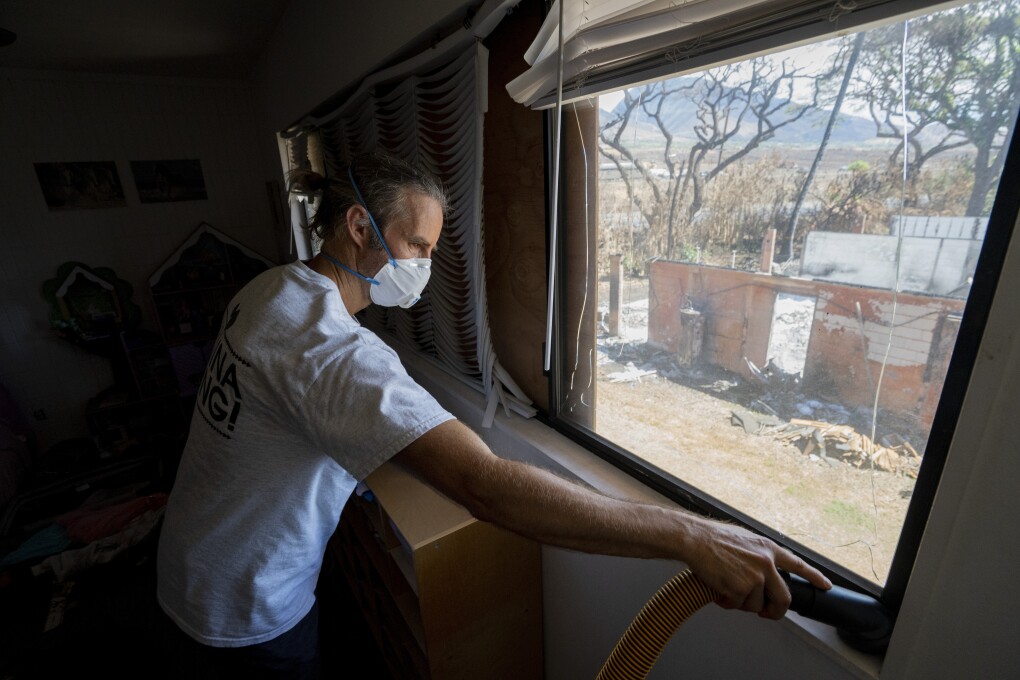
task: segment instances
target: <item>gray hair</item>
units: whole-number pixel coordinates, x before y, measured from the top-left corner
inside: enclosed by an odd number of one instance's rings
[[[417,193],[434,199],[440,206],[445,219],[449,210],[449,200],[441,181],[430,171],[419,163],[409,162],[382,150],[355,156],[348,167],[364,201],[364,206],[374,218],[380,230],[385,230],[388,224],[409,217],[408,193]],[[315,215],[308,227],[316,236],[325,242],[335,238],[346,238],[344,228],[347,212],[351,206],[361,204],[347,171],[334,178],[327,178],[312,170],[296,169],[288,175],[291,193],[320,198]],[[372,248],[381,247],[373,232]]]

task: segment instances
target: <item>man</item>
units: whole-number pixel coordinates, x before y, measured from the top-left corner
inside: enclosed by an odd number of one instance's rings
[[[326,544],[355,485],[386,460],[393,460],[483,520],[551,545],[593,553],[683,561],[719,594],[719,605],[780,619],[791,599],[777,568],[797,573],[823,589],[831,586],[825,577],[788,551],[741,528],[677,510],[607,498],[535,467],[501,459],[408,377],[394,352],[354,318],[370,304],[408,307],[416,302],[426,284],[447,205],[441,185],[426,171],[383,153],[356,158],[344,176],[331,180],[307,171],[292,176],[292,190],[319,198],[312,229],[323,243],[316,258],[275,268],[256,277],[231,302],[198,396],[192,426],[166,514],[158,555],[158,602],[185,637],[184,672],[277,672],[264,677],[314,677],[318,673],[315,588]]]

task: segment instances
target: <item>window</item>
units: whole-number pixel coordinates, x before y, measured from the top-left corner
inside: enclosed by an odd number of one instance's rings
[[[763,29],[745,41],[714,39],[712,33],[621,62],[568,73],[563,109],[556,326],[550,420],[632,474],[685,504],[744,523],[795,549],[844,584],[872,593],[895,609],[902,595],[947,451],[1017,209],[1008,157],[1020,106],[1020,0],[995,1],[932,8],[908,18],[893,16],[893,3],[859,32],[806,37],[804,27]],[[529,93],[532,103],[550,99],[539,87]],[[629,85],[612,91],[605,85],[623,80]]]

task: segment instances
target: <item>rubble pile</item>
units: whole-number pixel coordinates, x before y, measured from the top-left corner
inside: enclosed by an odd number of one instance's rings
[[[859,468],[873,467],[884,471],[901,473],[916,478],[922,456],[906,440],[896,437],[878,444],[848,425],[836,425],[820,421],[793,418],[785,424],[768,428],[768,432],[778,440],[797,445],[805,455],[816,455],[822,458],[839,460]]]

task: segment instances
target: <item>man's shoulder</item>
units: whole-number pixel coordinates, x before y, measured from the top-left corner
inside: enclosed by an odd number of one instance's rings
[[[276,267],[256,277],[235,296],[226,309],[222,335],[234,350],[248,357],[252,364],[267,372],[283,371],[313,374],[352,344],[357,344],[361,328],[344,307],[338,291],[315,279],[316,275],[297,263]]]
[[[335,328],[337,324],[346,325],[353,320],[344,308],[338,292],[332,284],[298,262],[271,268],[250,281],[235,297],[230,305],[232,311],[244,313],[248,316],[248,325],[239,327],[249,332],[267,331],[274,333],[288,332],[288,327],[293,331],[324,322]],[[278,341],[287,339],[277,336]]]
[[[324,295],[330,292],[329,282],[325,280],[299,261],[276,266],[263,272],[248,282],[241,292],[250,297],[261,298],[270,303],[287,303],[287,298],[294,297],[306,298],[309,296]]]

